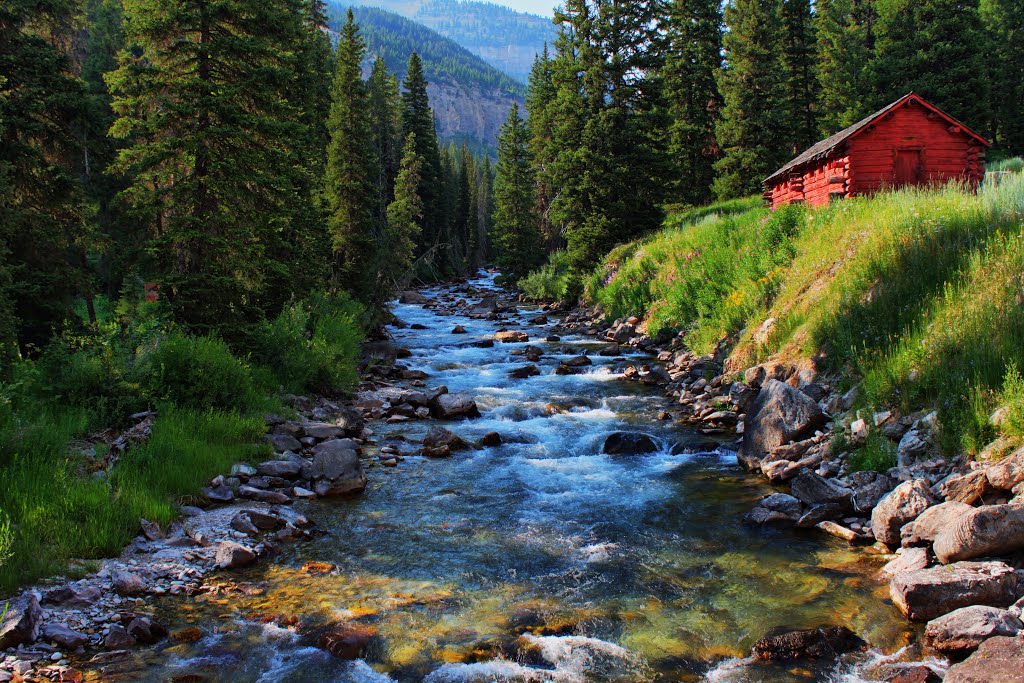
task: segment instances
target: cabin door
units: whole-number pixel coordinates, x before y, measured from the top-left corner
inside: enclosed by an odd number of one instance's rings
[[[922,153],[920,149],[901,149],[896,151],[894,178],[894,186],[898,188],[910,185],[916,185],[921,184],[923,176]]]

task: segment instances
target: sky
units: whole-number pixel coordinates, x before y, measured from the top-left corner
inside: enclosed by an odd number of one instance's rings
[[[488,0],[497,4],[509,7],[516,10],[549,17],[553,15],[552,11],[554,7],[561,0]]]

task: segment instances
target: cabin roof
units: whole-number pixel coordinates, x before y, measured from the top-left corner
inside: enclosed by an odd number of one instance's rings
[[[988,141],[949,115],[924,100],[913,91],[902,97],[854,124],[817,143],[809,148],[765,179],[764,183],[769,184],[792,169],[824,156],[846,141],[865,130],[878,119],[889,112],[898,108],[913,99],[931,111],[942,117],[952,125],[960,126],[961,130],[982,143],[986,146],[991,146]]]

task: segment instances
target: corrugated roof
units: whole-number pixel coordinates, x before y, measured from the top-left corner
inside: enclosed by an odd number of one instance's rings
[[[763,181],[765,185],[794,168],[814,160],[829,153],[839,145],[871,125],[877,119],[913,98],[929,109],[942,116],[954,125],[960,126],[963,131],[982,142],[985,146],[990,146],[989,142],[941,110],[925,101],[916,94],[911,92],[856,123],[817,143],[786,164]]]

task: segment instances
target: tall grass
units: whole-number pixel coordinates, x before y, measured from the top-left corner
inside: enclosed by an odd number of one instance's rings
[[[557,302],[565,301],[568,297],[571,273],[568,252],[564,250],[559,250],[550,255],[548,263],[519,281],[517,285],[524,293],[528,300],[546,302],[546,301]]]

